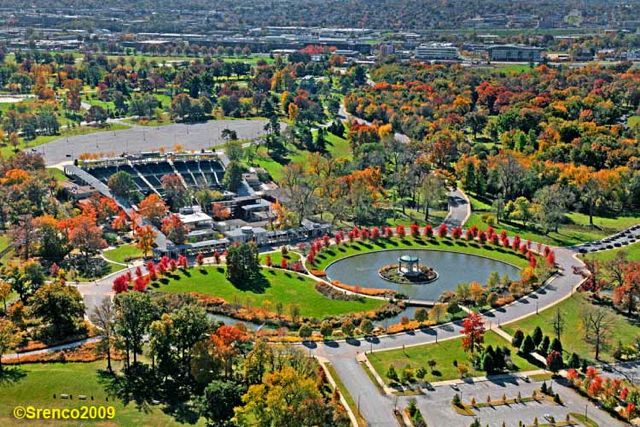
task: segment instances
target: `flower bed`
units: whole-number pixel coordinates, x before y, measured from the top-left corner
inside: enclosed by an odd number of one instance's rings
[[[389,289],[373,288],[364,288],[359,286],[349,285],[336,280],[330,282],[332,285],[341,289],[364,295],[373,296],[377,296],[389,298],[396,297],[398,292]]]

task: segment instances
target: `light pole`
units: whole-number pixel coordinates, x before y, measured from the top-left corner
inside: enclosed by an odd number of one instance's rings
[[[588,413],[588,404],[585,404],[585,422],[587,422],[588,418],[587,411]]]

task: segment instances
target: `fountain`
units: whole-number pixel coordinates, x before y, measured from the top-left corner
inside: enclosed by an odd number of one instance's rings
[[[416,256],[404,254],[399,256],[397,264],[391,264],[382,266],[379,270],[380,277],[388,281],[400,284],[424,284],[432,282],[438,278],[437,272],[431,268],[425,265],[420,265],[420,259]]]

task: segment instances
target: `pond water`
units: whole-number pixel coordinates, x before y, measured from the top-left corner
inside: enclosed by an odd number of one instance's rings
[[[363,288],[383,288],[395,290],[411,298],[424,300],[435,301],[445,291],[455,289],[459,283],[467,283],[475,281],[485,284],[491,272],[495,271],[502,275],[506,273],[510,278],[519,278],[520,269],[510,264],[478,256],[453,252],[417,249],[413,250],[391,250],[371,252],[340,259],[329,265],[325,270],[328,280],[336,280],[351,285],[357,285]],[[410,255],[419,257],[421,265],[426,265],[435,269],[439,275],[436,280],[427,284],[396,284],[383,279],[379,275],[378,271],[383,265],[396,264],[400,255]]]

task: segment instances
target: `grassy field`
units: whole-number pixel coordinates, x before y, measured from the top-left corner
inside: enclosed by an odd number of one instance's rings
[[[326,138],[327,144],[326,148],[333,158],[340,159],[338,158],[344,159],[351,160],[353,156],[349,142],[346,139],[328,132]]]
[[[408,364],[413,370],[422,367],[427,370],[426,381],[433,382],[459,378],[458,369],[453,365],[454,361],[466,364],[471,376],[483,376],[486,372],[474,370],[469,360],[468,354],[463,351],[461,338],[428,344],[401,349],[372,353],[367,356],[375,369],[387,384],[391,381],[385,376],[389,366],[393,366],[399,374]],[[509,343],[494,332],[488,331],[484,336],[485,346],[492,345],[495,349],[496,345],[511,347]],[[539,368],[511,351],[511,358],[518,371],[535,370]],[[432,359],[437,362],[433,372],[429,369],[427,362]]]
[[[131,244],[126,244],[118,247],[114,249],[108,250],[103,253],[105,257],[109,260],[120,263],[125,263],[129,262],[134,259],[141,258],[143,257],[143,252],[135,246]]]
[[[510,234],[519,234],[522,238],[545,244],[564,246],[569,246],[593,240],[597,240],[640,222],[640,216],[598,217],[593,217],[594,227],[590,227],[588,215],[575,212],[566,215],[567,223],[560,226],[558,232],[550,232],[546,235],[533,228],[524,228],[521,224],[512,222],[508,223],[493,224],[494,229],[498,232],[505,230]],[[470,227],[474,225],[481,229],[486,229],[489,225],[482,217],[489,214],[495,221],[495,213],[491,206],[481,200],[470,197],[473,212],[465,226]]]
[[[630,116],[628,120],[628,123],[629,127],[638,126],[640,126],[640,115],[636,115],[634,116]]]
[[[107,365],[104,361],[88,363],[55,363],[23,365],[15,369],[25,375],[15,381],[7,380],[0,382],[0,424],[5,426],[14,425],[34,425],[79,426],[91,424],[107,426],[117,425],[162,426],[173,426],[182,425],[163,412],[160,407],[149,407],[147,411],[139,411],[132,402],[126,406],[115,398],[109,398],[101,381],[98,371]],[[32,421],[18,421],[10,415],[15,406],[34,406],[38,408],[78,408],[82,406],[114,406],[117,414],[113,420],[106,420],[99,422],[65,422],[61,421],[51,422],[40,421],[36,424]],[[81,401],[77,399],[77,395],[93,396],[94,400]],[[60,394],[69,394],[73,396],[73,400],[60,400]],[[196,425],[204,425],[203,419]],[[54,399],[54,394],[59,397]]]
[[[222,298],[229,303],[255,307],[265,308],[270,305],[272,311],[274,305],[279,302],[285,306],[285,310],[292,305],[298,305],[302,316],[320,318],[326,316],[373,310],[383,305],[384,301],[368,299],[361,301],[351,301],[331,300],[316,291],[313,280],[298,274],[274,269],[263,269],[262,279],[246,286],[235,286],[226,279],[224,267],[206,267],[202,269],[189,269],[186,275],[180,272],[166,284],[157,285],[157,291],[172,293],[180,293],[197,292]]]
[[[505,331],[512,335],[520,328],[526,334],[532,332],[536,326],[540,326],[544,333],[551,337],[554,333],[551,325],[551,321],[558,307],[564,317],[565,325],[561,340],[565,352],[575,352],[584,358],[593,358],[594,354],[591,346],[584,342],[583,328],[580,314],[591,305],[583,294],[576,294],[555,306],[541,312],[537,315],[534,315],[502,327]],[[600,358],[604,360],[612,360],[611,354],[620,340],[624,344],[630,344],[640,333],[640,327],[625,317],[610,310],[614,321],[609,338],[610,346],[602,352]]]
[[[369,252],[374,250],[395,249],[403,249],[407,248],[416,249],[446,250],[474,255],[484,256],[518,266],[523,268],[528,264],[526,259],[515,253],[510,250],[488,245],[484,248],[476,244],[471,244],[463,240],[454,241],[449,239],[444,239],[436,238],[429,240],[415,239],[408,237],[403,240],[396,238],[388,239],[380,239],[375,242],[362,242],[358,241],[351,243],[344,243],[339,246],[332,246],[324,250],[316,256],[316,264],[311,268],[323,269],[330,263],[335,260],[346,256]]]
[[[513,64],[502,63],[498,64],[493,64],[492,72],[497,73],[501,73],[499,72],[518,74],[526,72],[533,70],[532,69],[529,64]]]
[[[268,254],[271,258],[272,265],[276,266],[280,265],[283,258],[287,259],[287,262],[291,263],[300,260],[301,256],[298,253],[290,251],[284,257],[280,251],[274,251],[276,252],[263,253],[259,255],[260,263],[264,265],[266,264],[266,258]]]

